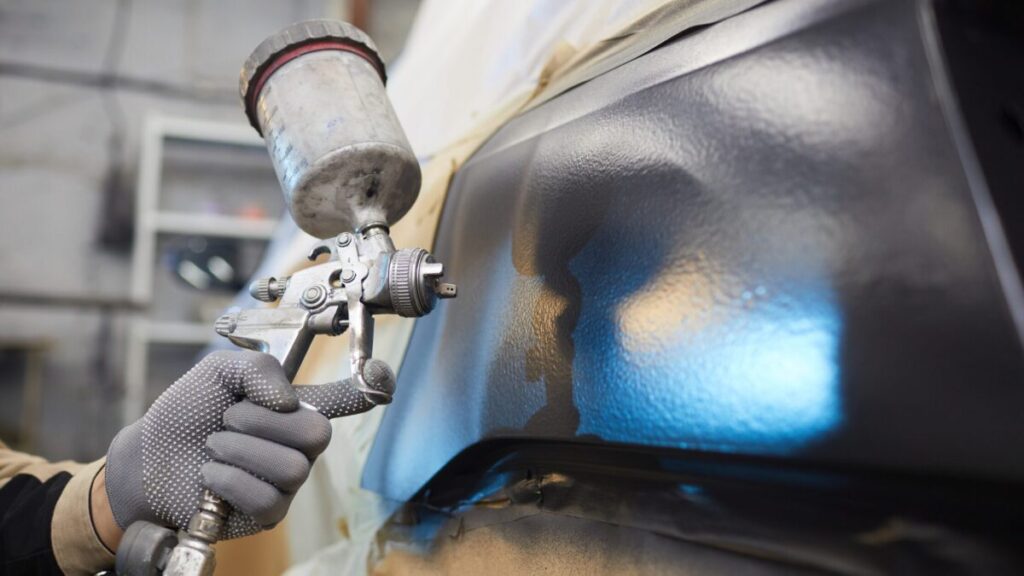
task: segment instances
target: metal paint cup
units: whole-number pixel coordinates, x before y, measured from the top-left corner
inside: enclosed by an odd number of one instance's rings
[[[385,69],[370,38],[353,26],[339,21],[315,20],[292,25],[262,42],[248,59],[241,73],[240,91],[249,121],[264,136],[291,215],[301,228],[315,237],[326,238],[376,222],[395,223],[409,210],[418,195],[421,179],[419,165],[385,92]]]

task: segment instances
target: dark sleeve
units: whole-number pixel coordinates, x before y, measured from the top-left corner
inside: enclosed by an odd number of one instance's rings
[[[57,502],[72,475],[63,471],[44,482],[29,474],[16,475],[0,488],[0,576],[45,575],[62,575],[53,553],[51,539],[51,524]]]

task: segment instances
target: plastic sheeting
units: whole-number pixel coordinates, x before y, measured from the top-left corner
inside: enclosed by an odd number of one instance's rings
[[[401,59],[390,70],[389,95],[424,168],[423,189],[412,211],[391,229],[397,246],[431,247],[448,184],[461,163],[509,118],[603,72],[639,56],[686,29],[716,21],[758,4],[760,0],[594,0],[474,1],[426,0],[421,6]],[[367,574],[376,558],[374,535],[400,503],[387,502],[360,487],[360,476],[384,410],[378,409],[365,414],[333,421],[334,435],[331,445],[314,467],[309,480],[296,496],[288,519],[293,575]],[[328,382],[348,375],[348,338],[317,338],[296,380],[296,384]],[[303,266],[303,256],[314,239],[293,228],[283,228],[260,272],[280,274]],[[414,322],[386,316],[377,320],[374,355],[399,368]],[[440,305],[457,305],[457,299]]]

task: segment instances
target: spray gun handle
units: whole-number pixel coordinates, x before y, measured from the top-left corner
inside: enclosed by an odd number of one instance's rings
[[[230,510],[227,504],[209,490],[203,490],[198,508],[186,528],[176,534],[170,529],[145,521],[137,521],[127,529],[117,552],[116,561],[116,574],[123,576],[212,576],[216,562],[213,544],[219,539]]]

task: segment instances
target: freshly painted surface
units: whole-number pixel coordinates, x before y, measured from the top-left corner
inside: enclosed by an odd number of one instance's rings
[[[1024,473],[1019,447],[1024,443],[1024,361],[967,180],[935,90],[915,2],[809,2],[777,1],[690,35],[586,84],[510,122],[462,168],[452,185],[435,251],[461,289],[459,298],[419,321],[364,476],[364,485],[391,498],[405,501],[460,452],[487,439],[517,438],[626,444],[808,460],[856,466],[1020,479]]]

